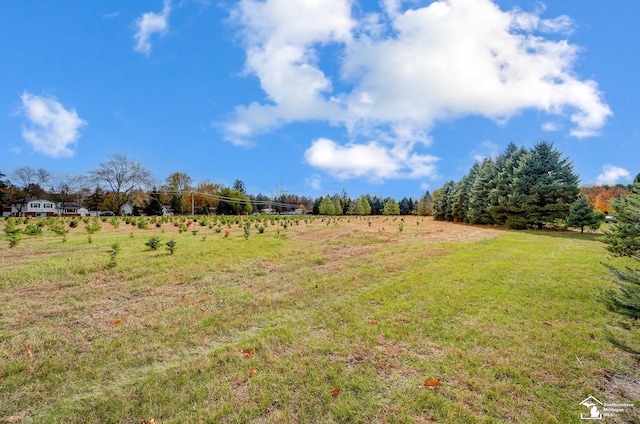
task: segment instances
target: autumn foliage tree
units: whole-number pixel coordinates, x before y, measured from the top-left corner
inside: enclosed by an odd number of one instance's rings
[[[617,185],[615,186],[595,186],[581,187],[581,191],[589,200],[590,204],[594,206],[595,210],[606,213],[611,211],[610,201],[626,195],[629,193],[629,189],[623,185]]]

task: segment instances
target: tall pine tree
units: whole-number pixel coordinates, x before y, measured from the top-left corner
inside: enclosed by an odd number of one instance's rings
[[[517,147],[514,143],[509,143],[504,153],[497,157],[495,163],[496,168],[494,181],[491,185],[490,202],[489,210],[495,223],[501,225],[505,223],[510,214],[508,207],[508,203],[512,192],[515,170],[518,166],[520,158],[526,154],[526,149]]]
[[[475,180],[473,184],[469,198],[468,219],[471,224],[490,224],[494,223],[493,218],[490,212],[490,195],[494,180],[497,174],[494,161],[490,158],[486,158],[481,165]]]
[[[611,229],[605,232],[605,236],[602,240],[606,245],[607,250],[614,255],[620,257],[627,257],[636,261],[636,268],[629,266],[623,269],[607,266],[617,278],[618,290],[608,290],[604,299],[606,307],[629,320],[629,327],[632,331],[640,318],[640,270],[637,266],[640,266],[640,173],[635,179],[630,195],[611,201],[612,210],[616,220]],[[631,347],[609,334],[609,340],[615,345],[628,352],[640,355],[640,351],[636,348]]]
[[[519,217],[525,220],[528,225],[540,228],[545,224],[567,219],[571,206],[579,195],[578,177],[573,171],[572,165],[566,158],[562,158],[560,152],[550,143],[544,141],[536,144],[532,150],[521,157],[515,169],[511,192],[506,203],[508,213],[510,217]]]

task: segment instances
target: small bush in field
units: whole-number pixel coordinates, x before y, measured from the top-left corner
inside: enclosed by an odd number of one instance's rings
[[[11,248],[15,247],[19,243],[21,239],[20,232],[15,232],[8,236],[9,247]]]
[[[137,227],[140,229],[149,229],[149,224],[147,220],[143,218],[141,218],[138,220]]]
[[[116,217],[115,216],[110,219],[110,223],[113,227],[117,229],[118,228],[120,224],[120,220]]]
[[[121,250],[119,242],[116,241],[115,243],[111,245],[111,249],[106,252],[109,254],[109,259],[108,266],[109,268],[113,268],[117,266],[117,257]]]
[[[257,229],[260,234],[264,233],[265,229],[266,228],[262,225],[261,224],[258,228],[257,226]]]
[[[69,222],[70,229],[71,228],[76,228],[78,225],[78,221],[74,219]]]
[[[181,223],[178,225],[178,229],[179,233],[181,233],[187,231],[188,227],[183,223]]]
[[[225,230],[224,233],[224,238],[228,238],[230,234],[230,231],[229,230]]]
[[[145,244],[151,250],[157,250],[159,247],[161,243],[160,242],[160,237],[156,236],[152,236]]]
[[[96,219],[95,219],[90,222],[86,221],[85,224],[85,229],[88,234],[94,234],[100,231],[101,227],[100,222]]]
[[[42,229],[40,226],[29,223],[24,230],[25,234],[33,236],[42,235]]]
[[[172,256],[173,255],[177,247],[177,241],[174,239],[172,239],[166,243],[166,247]]]
[[[12,234],[17,233],[21,231],[16,220],[10,218],[6,223],[4,230],[4,231],[7,236],[11,236]]]

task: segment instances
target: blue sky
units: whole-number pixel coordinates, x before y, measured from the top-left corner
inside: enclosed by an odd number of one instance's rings
[[[345,191],[353,197],[368,193],[386,197],[418,197],[464,175],[475,160],[502,152],[510,141],[530,147],[538,141],[549,140],[572,161],[583,185],[629,183],[640,170],[640,79],[637,75],[640,3],[629,0],[616,1],[442,0],[246,0],[236,1],[174,0],[122,1],[99,0],[59,0],[55,2],[4,2],[0,16],[1,61],[0,69],[0,171],[8,175],[19,166],[43,167],[55,174],[81,175],[116,153],[145,164],[159,183],[175,171],[185,172],[195,180],[232,185],[235,179],[242,180],[251,194],[272,194],[278,189],[312,197]]]

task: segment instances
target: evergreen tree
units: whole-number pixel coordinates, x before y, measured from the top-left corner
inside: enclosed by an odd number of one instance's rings
[[[400,208],[398,202],[391,198],[387,198],[384,204],[383,215],[399,215],[400,213]]]
[[[640,266],[640,173],[631,188],[631,193],[627,196],[611,201],[611,205],[616,222],[611,229],[605,232],[605,236],[602,240],[606,245],[607,250],[615,256],[632,258]],[[633,329],[633,324],[637,323],[640,316],[640,269],[628,267],[621,269],[607,266],[617,278],[618,290],[610,290],[606,292],[604,300],[607,308],[627,318],[631,324],[628,328]],[[640,351],[609,335],[609,340],[617,346],[628,352],[640,355]]]
[[[322,201],[319,207],[319,214],[324,215],[335,215],[335,206],[333,202],[329,196],[326,196]]]
[[[516,168],[518,167],[520,158],[528,152],[523,148],[518,148],[514,143],[510,143],[503,154],[499,155],[496,159],[495,165],[496,169],[494,182],[491,184],[490,201],[490,205],[489,209],[494,222],[502,226],[511,214],[508,205],[509,199],[512,194]]]
[[[455,181],[447,181],[444,185],[438,192],[434,200],[433,215],[435,220],[452,220],[452,206],[450,202],[452,193],[455,189]]]
[[[364,209],[362,201],[362,198],[357,198],[353,203],[353,209],[352,214],[355,215],[364,215]]]
[[[465,175],[457,185],[455,194],[453,196],[452,211],[453,221],[458,222],[469,222],[468,216],[469,200],[473,186],[479,170],[479,165],[475,162],[468,175]]]
[[[490,212],[490,195],[493,183],[497,175],[494,161],[490,158],[486,158],[481,165],[471,189],[469,197],[468,217],[470,224],[494,224],[493,218]]]
[[[341,198],[336,194],[335,194],[332,199],[334,206],[334,214],[339,216],[343,215],[343,211],[342,207]]]
[[[157,191],[156,187],[153,187],[149,200],[146,203],[144,210],[145,215],[150,216],[162,216],[164,211],[163,205],[161,200],[160,195]]]
[[[170,204],[172,210],[174,214],[179,215],[180,215],[184,214],[185,210],[182,198],[182,196],[178,194],[174,194],[171,199]]]
[[[238,191],[240,193],[244,195],[246,195],[246,190],[245,185],[241,180],[237,179],[236,179],[232,187],[232,190]]]
[[[86,198],[85,204],[87,208],[91,211],[98,211],[102,202],[104,201],[105,196],[103,191],[100,187],[96,187],[93,193]]]
[[[315,215],[320,215],[320,206],[323,200],[323,198],[321,197],[317,197],[319,198],[316,198],[313,204],[312,213]]]
[[[365,197],[364,195],[360,197],[363,208],[363,215],[369,215],[372,213],[372,209],[370,204],[366,196]]]
[[[8,187],[8,185],[4,179],[3,181],[3,177],[6,175],[1,172],[0,173],[0,211],[1,211],[8,196],[6,191]]]
[[[371,214],[374,215],[381,215],[383,211],[384,205],[382,201],[379,197],[375,196],[371,197],[372,196],[368,196],[368,201],[370,205],[371,209]]]
[[[402,198],[399,204],[399,214],[402,215],[410,215],[413,209],[413,202],[408,199],[405,197],[403,198]]]
[[[567,226],[574,228],[581,228],[581,234],[583,234],[585,226],[592,229],[598,229],[604,219],[604,214],[601,212],[595,211],[593,207],[585,196],[580,196],[571,207],[567,221]]]
[[[525,220],[527,224],[540,228],[547,223],[552,223],[557,220],[565,220],[568,216],[570,208],[580,193],[578,183],[578,176],[574,174],[572,166],[566,158],[561,158],[561,153],[555,149],[551,143],[541,142],[536,144],[532,150],[521,157],[515,170],[511,193],[506,202],[508,214],[511,218],[515,216]]]
[[[429,216],[433,215],[433,208],[434,202],[432,197],[428,190],[425,193],[417,204],[415,209],[418,215],[423,216]]]

